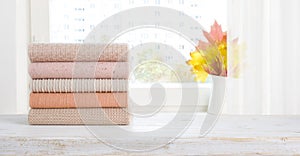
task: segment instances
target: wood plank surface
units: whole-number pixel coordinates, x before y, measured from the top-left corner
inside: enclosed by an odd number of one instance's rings
[[[204,118],[204,114],[197,114],[189,128],[180,136],[176,139],[168,144],[157,149],[144,152],[133,152],[116,149],[102,142],[92,135],[86,126],[32,126],[27,124],[27,115],[0,115],[0,154],[3,155],[89,155],[122,155],[126,154],[135,155],[205,155],[209,154],[218,155],[300,155],[300,116],[221,116],[213,130],[206,137],[200,137],[200,127]],[[145,131],[160,128],[172,118],[172,114],[166,113],[152,120],[138,119],[133,118],[131,124],[125,128],[137,131]],[[128,139],[120,137],[120,142],[129,146],[133,144],[148,148],[147,143],[134,138]],[[164,139],[166,134],[160,134],[158,138],[144,136],[150,143],[154,143],[160,139]],[[106,126],[102,128],[110,128]],[[108,135],[106,139],[110,139]],[[182,127],[177,128],[182,129]]]

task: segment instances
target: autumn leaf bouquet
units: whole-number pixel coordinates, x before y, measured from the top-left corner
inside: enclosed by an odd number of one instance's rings
[[[191,59],[186,63],[192,66],[192,72],[196,75],[195,80],[205,82],[208,76],[209,75],[213,75],[227,77],[228,72],[227,59],[227,32],[223,32],[221,25],[219,25],[215,20],[215,22],[211,27],[211,31],[209,32],[203,31],[203,33],[207,41],[202,41],[200,40],[194,51],[190,53]],[[235,59],[233,70],[238,73],[238,68],[239,62]],[[234,42],[233,40],[234,45],[237,45],[237,38]],[[233,51],[236,52],[238,51]]]

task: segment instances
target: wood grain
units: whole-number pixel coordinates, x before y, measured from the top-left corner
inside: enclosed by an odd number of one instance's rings
[[[27,117],[24,115],[9,115],[0,117],[0,155],[7,155],[23,154],[31,155],[98,155],[102,154],[111,155],[122,155],[126,154],[137,155],[204,155],[208,154],[219,155],[300,155],[300,116],[221,116],[216,126],[211,133],[204,137],[199,137],[201,123],[204,117],[203,114],[198,114],[187,131],[177,139],[169,144],[159,149],[140,153],[135,153],[118,150],[107,145],[98,140],[83,126],[31,126],[27,124]],[[138,130],[147,130],[160,127],[167,121],[171,114],[166,113],[161,116],[149,121],[133,118],[131,124],[127,128]],[[147,145],[133,138],[130,140],[122,140],[128,144],[140,144],[146,147]],[[150,142],[155,142],[157,138],[148,137]],[[166,134],[160,134],[162,139]],[[157,122],[158,119],[162,122]]]

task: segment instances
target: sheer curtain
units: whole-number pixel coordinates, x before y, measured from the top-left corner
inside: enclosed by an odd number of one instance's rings
[[[228,91],[226,103],[222,113],[237,114],[300,114],[300,33],[300,0],[228,0],[228,35],[229,41],[237,37],[239,38],[239,44],[243,44],[247,47],[240,58],[243,63],[242,76],[238,79],[229,78],[227,87]],[[230,53],[233,53],[229,45],[229,63],[230,61]]]

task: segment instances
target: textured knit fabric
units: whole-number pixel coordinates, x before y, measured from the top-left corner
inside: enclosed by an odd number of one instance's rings
[[[98,63],[92,62],[78,62],[74,63],[70,62],[64,62],[56,63],[52,62],[54,63],[31,63],[29,67],[29,73],[32,79],[45,78],[127,78],[128,76],[128,63],[126,62],[96,62]]]
[[[36,125],[84,125],[82,124],[91,125],[114,125],[116,124],[121,125],[125,125],[129,123],[129,115],[127,111],[127,109],[117,108],[83,108],[79,109],[31,109],[29,113],[28,118],[29,124]]]
[[[30,107],[33,108],[88,108],[95,107],[93,108],[100,107],[127,107],[127,93],[31,93],[30,96]]]
[[[102,44],[60,44],[46,43],[37,43],[33,44],[30,44],[28,48],[29,56],[31,62],[98,62],[96,61],[105,62],[111,62],[109,61],[118,62],[126,62],[128,57],[128,49],[127,44],[114,44],[106,46]]]
[[[81,93],[100,92],[127,92],[128,83],[126,79],[33,79],[31,83],[31,88],[32,92],[47,93]]]

